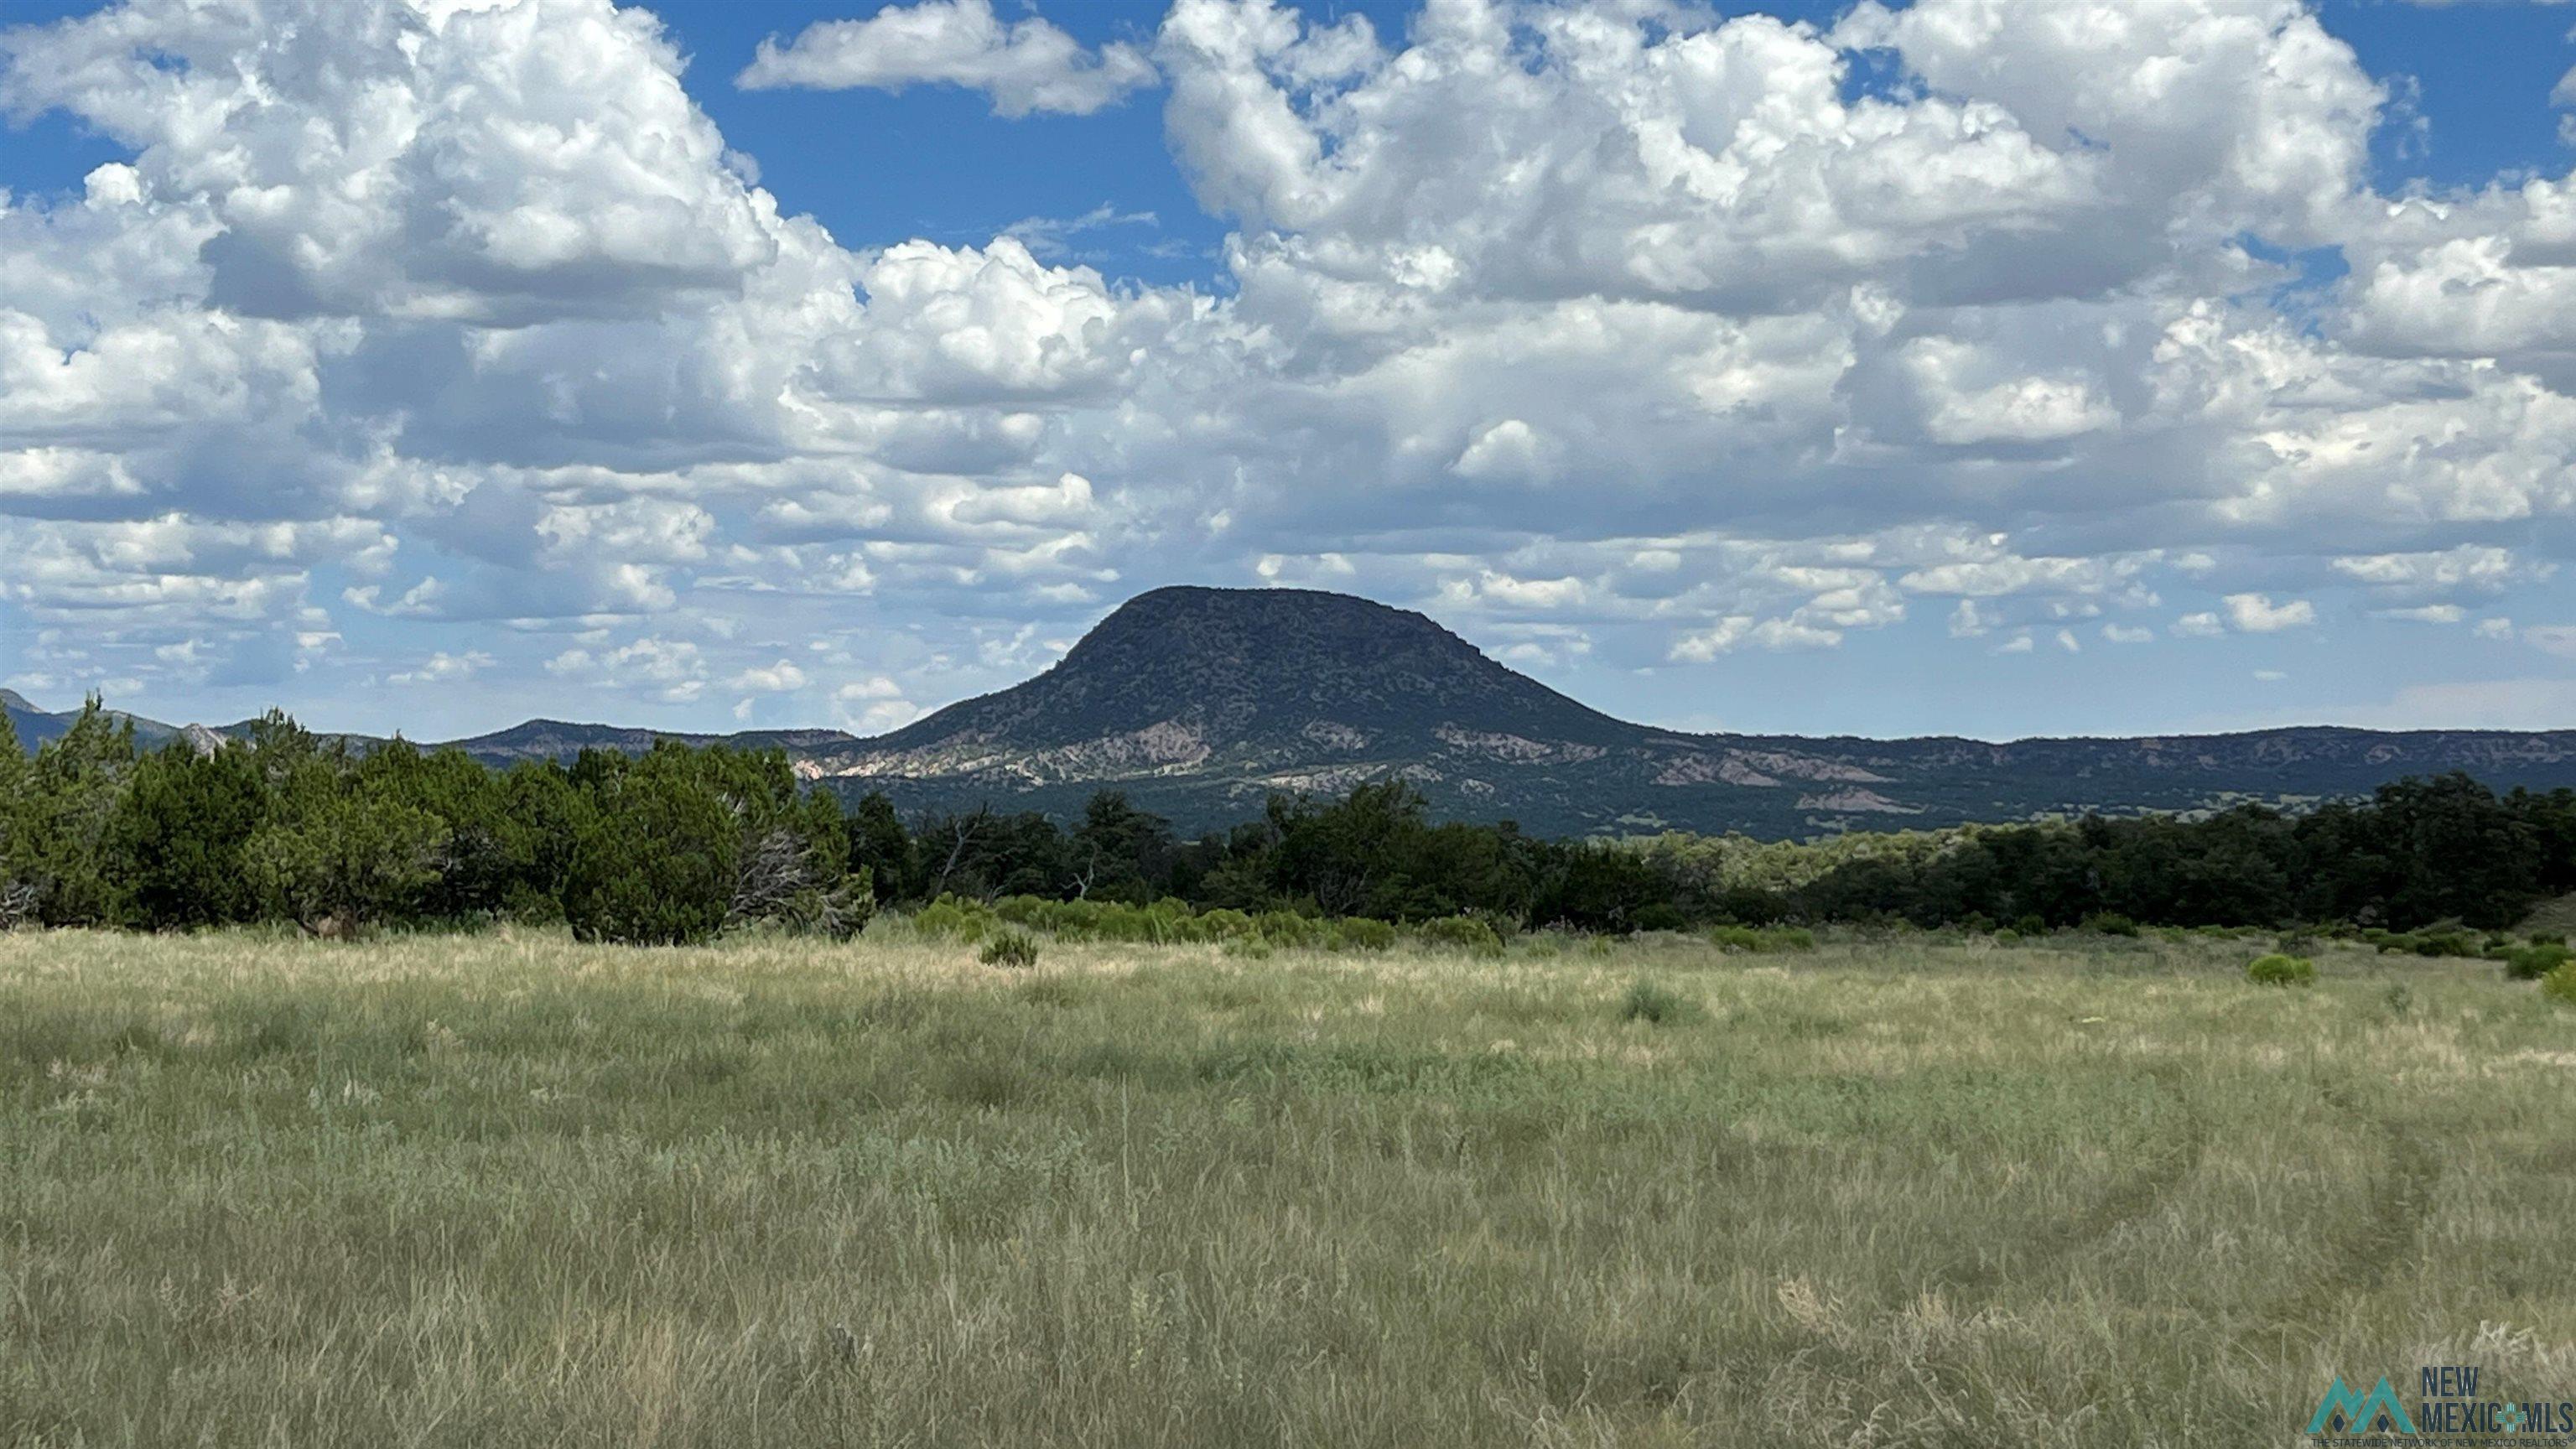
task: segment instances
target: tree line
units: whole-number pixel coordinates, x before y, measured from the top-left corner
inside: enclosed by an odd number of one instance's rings
[[[1096,794],[1076,821],[986,808],[905,817],[880,793],[845,809],[830,792],[805,786],[783,753],[663,742],[639,756],[601,750],[493,770],[454,750],[422,751],[400,740],[358,751],[271,713],[240,739],[207,750],[181,740],[150,752],[92,700],[69,730],[29,758],[0,723],[0,922],[166,929],[281,921],[323,936],[499,919],[566,924],[579,939],[679,944],[744,926],[847,937],[878,905],[1032,898],[1420,923],[1472,915],[1501,930],[1556,926],[1595,931],[1864,921],[2051,929],[2109,917],[2176,927],[2340,923],[2402,931],[2442,921],[2499,929],[2576,884],[2576,791],[2495,793],[2464,774],[2393,782],[2370,798],[2292,814],[2250,805],[2202,817],[2105,818],[1844,836],[1800,843],[1672,834],[1627,841],[1541,839],[1504,824],[1439,823],[1403,781],[1364,785],[1337,799],[1273,797],[1253,820],[1190,841],[1113,789]]]
[[[318,936],[506,918],[567,924],[577,938],[661,944],[705,940],[727,927],[760,924],[846,937],[863,927],[875,905],[865,870],[852,871],[843,812],[830,796],[802,789],[784,754],[665,744],[639,756],[588,750],[568,765],[531,761],[497,772],[452,749],[424,752],[401,740],[358,751],[272,712],[240,739],[204,750],[182,739],[149,753],[93,699],[66,733],[25,757],[12,730],[0,723],[0,921],[160,930],[286,921]]]

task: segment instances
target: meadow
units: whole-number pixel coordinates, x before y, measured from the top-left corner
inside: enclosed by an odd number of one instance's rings
[[[2514,1398],[2576,1397],[2576,1012],[2483,962],[2321,948],[2314,987],[2262,988],[2243,975],[2270,938],[1828,934],[1814,951],[1730,953],[1699,937],[1521,938],[1502,957],[1424,947],[1338,953],[1042,943],[1036,966],[1005,970],[888,918],[846,945],[760,937],[695,950],[586,946],[530,930],[333,944],[261,935],[0,935],[0,1442],[30,1445],[2081,1445],[2291,1443],[2329,1381],[2477,1363]]]

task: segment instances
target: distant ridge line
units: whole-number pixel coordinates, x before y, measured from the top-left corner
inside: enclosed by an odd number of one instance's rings
[[[703,734],[542,718],[444,743],[496,767],[524,759],[567,759],[586,747],[638,751],[660,739],[784,749],[807,779],[850,798],[880,789],[908,809],[1008,808],[1071,815],[1094,790],[1114,787],[1189,830],[1250,819],[1274,793],[1336,794],[1369,780],[1406,779],[1447,819],[1515,819],[1544,834],[1740,831],[1770,837],[2098,812],[2203,811],[2251,801],[2293,806],[2360,795],[2397,777],[2464,770],[2498,789],[2576,787],[2576,730],[2373,730],[2313,724],[2233,733],[2015,739],[1700,734],[1619,720],[1498,663],[1428,617],[1349,595],[1307,590],[1174,587],[1144,592],[1113,611],[1050,667],[1017,685],[955,703],[878,737],[818,727]],[[70,719],[10,694],[2,701],[28,748],[61,731]],[[159,744],[179,729],[137,718],[137,737]],[[238,738],[247,722],[213,731]]]

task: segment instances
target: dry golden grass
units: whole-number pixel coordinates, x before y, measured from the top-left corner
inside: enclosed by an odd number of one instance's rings
[[[2329,951],[2314,990],[2258,989],[2240,973],[2261,942],[2150,939],[2013,945],[1835,937],[1814,953],[1746,958],[1674,937],[1612,947],[1538,938],[1499,960],[1426,952],[1233,958],[1208,948],[1046,947],[1036,969],[998,970],[890,924],[850,947],[753,940],[700,951],[587,948],[525,932],[331,945],[255,937],[0,936],[0,1440],[53,1445],[1456,1444],[2277,1445],[2303,1426],[2325,1381],[2476,1361],[2519,1398],[2576,1392],[2576,1016],[2482,963]],[[1641,979],[1683,1004],[1661,1024],[1625,1017]]]

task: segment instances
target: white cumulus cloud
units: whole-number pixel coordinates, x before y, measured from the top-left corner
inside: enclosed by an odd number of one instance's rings
[[[766,39],[736,82],[747,89],[789,87],[898,90],[915,83],[946,83],[986,92],[999,115],[1016,117],[1038,112],[1090,115],[1156,78],[1151,63],[1136,46],[1117,42],[1089,52],[1058,26],[1038,16],[1007,22],[997,16],[989,0],[923,0],[912,5],[889,5],[871,18],[813,23],[786,45]]]

